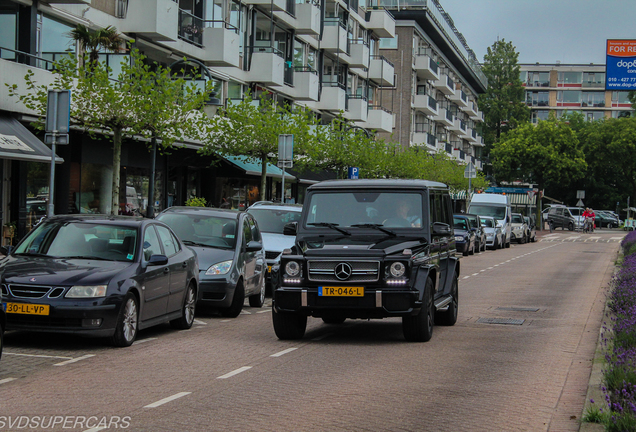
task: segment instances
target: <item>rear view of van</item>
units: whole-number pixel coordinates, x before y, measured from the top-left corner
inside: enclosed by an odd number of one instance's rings
[[[497,222],[502,228],[502,232],[504,236],[503,243],[504,247],[510,248],[511,232],[511,206],[509,196],[489,193],[474,194],[468,209],[468,213],[483,216],[489,216],[495,218]]]

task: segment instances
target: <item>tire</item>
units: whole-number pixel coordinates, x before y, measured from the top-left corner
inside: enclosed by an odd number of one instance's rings
[[[187,288],[185,293],[183,305],[182,310],[182,316],[169,322],[172,328],[181,330],[190,329],[192,326],[194,321],[197,298],[196,294],[196,290],[193,283],[190,283]]]
[[[468,247],[462,254],[464,255],[462,256],[468,256],[469,254],[469,252]]]
[[[139,307],[137,297],[129,291],[124,298],[117,318],[117,322],[114,335],[112,337],[112,342],[114,346],[121,347],[128,347],[134,342],[138,333]]]
[[[249,303],[250,307],[260,308],[263,306],[265,299],[266,283],[265,279],[266,279],[264,275],[263,276],[261,286],[261,288],[258,294],[253,295],[249,297]]]
[[[454,273],[452,282],[451,293],[453,299],[449,306],[448,310],[441,312],[435,312],[435,324],[446,326],[453,326],[457,322],[458,310],[458,284],[457,275],[458,274]]]
[[[568,230],[570,231],[574,231],[574,225],[571,221],[568,226]]]
[[[473,245],[471,249],[469,250],[468,254],[470,255],[474,255],[475,251],[475,246],[473,242]]]
[[[483,247],[483,248],[484,253],[487,249],[487,245],[486,242],[484,242]]]
[[[301,339],[304,335],[307,323],[307,316],[273,311],[272,312],[273,325],[276,336],[281,340],[294,340]]]
[[[480,253],[481,251],[481,242],[476,246],[475,251],[475,253]]]
[[[410,342],[426,342],[430,340],[433,332],[435,311],[434,312],[433,293],[433,283],[430,278],[428,278],[426,284],[423,297],[423,307],[417,315],[413,316],[406,316],[402,318],[403,333],[406,340]]]
[[[524,235],[519,239],[519,243],[521,244],[525,244],[526,242],[526,236]]]
[[[496,241],[495,246],[495,250],[501,249],[502,247],[502,245],[496,238],[495,243]]]
[[[341,324],[345,322],[346,318],[342,317],[323,317],[322,320],[325,324]]]
[[[551,234],[554,230],[555,229],[554,224],[553,222],[549,222],[548,226],[549,224],[549,228]]]
[[[243,285],[242,280],[239,280],[236,286],[233,299],[230,306],[221,310],[221,315],[225,317],[231,318],[235,318],[241,313],[243,306],[245,298],[245,294]]]
[[[506,242],[504,247],[506,248],[510,248],[511,246],[511,242],[509,241],[507,242]]]

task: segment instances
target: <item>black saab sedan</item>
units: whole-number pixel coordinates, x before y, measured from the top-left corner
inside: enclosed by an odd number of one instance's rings
[[[476,246],[476,230],[471,228],[469,219],[467,216],[460,214],[453,215],[454,228],[457,252],[461,252],[465,256],[474,254]]]
[[[195,254],[178,239],[168,226],[158,221],[132,217],[115,217],[99,215],[68,215],[49,218],[32,230],[0,264],[0,279],[3,307],[6,312],[7,329],[70,333],[111,338],[114,346],[130,346],[136,338],[138,330],[169,321],[174,328],[187,329],[193,325],[198,285],[198,268]]]
[[[251,307],[262,307],[265,297],[266,260],[260,231],[254,218],[249,214],[234,210],[216,209],[200,207],[171,207],[158,214],[156,219],[170,226],[183,242],[196,252],[200,273],[200,292],[198,300],[200,306],[211,307],[220,310],[221,314],[228,317],[236,317],[241,313],[246,296]]]

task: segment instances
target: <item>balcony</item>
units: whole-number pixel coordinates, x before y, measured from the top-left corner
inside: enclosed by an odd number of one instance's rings
[[[382,86],[394,87],[394,67],[392,63],[388,61],[385,57],[381,56],[371,55],[369,63],[369,79]]]
[[[453,80],[447,75],[442,73],[439,79],[433,82],[434,87],[446,95],[450,96],[455,94],[455,84]]]
[[[476,139],[477,133],[475,129],[471,128],[467,128],[464,138],[465,139],[470,143],[472,144],[476,143],[477,140]]]
[[[477,114],[477,104],[473,101],[469,101],[468,105],[464,108],[461,110],[467,115],[471,118]]]
[[[367,22],[365,26],[368,30],[373,30],[375,34],[382,38],[395,38],[395,20],[388,12],[383,9],[368,10],[365,17]]]
[[[335,83],[323,82],[322,93],[321,91],[320,100],[316,106],[318,109],[337,113],[341,111],[345,111],[347,103],[346,97],[347,97],[345,89],[341,86]]]
[[[264,10],[271,11],[285,11],[287,3],[286,0],[244,0],[242,4],[257,6]]]
[[[435,81],[440,78],[439,73],[439,68],[436,62],[432,58],[427,55],[416,55],[414,58],[414,68],[416,71],[418,78],[422,80],[431,80]]]
[[[276,18],[290,27],[295,29],[296,34],[303,35],[317,36],[320,31],[320,7],[312,2],[306,3],[294,4],[293,13],[289,10],[289,6],[286,11],[278,12],[274,12]]]
[[[359,124],[362,127],[366,129],[375,130],[381,132],[391,133],[393,129],[393,116],[391,112],[385,109],[380,106],[371,106],[370,105],[366,122]]]
[[[464,151],[459,149],[460,148],[454,148],[453,151],[453,157],[458,160],[463,161],[465,161],[466,157],[465,153]]]
[[[302,101],[318,101],[319,89],[319,77],[317,71],[314,70],[308,67],[296,67],[293,74],[294,92],[294,99]]]
[[[419,110],[424,113],[430,116],[438,116],[437,102],[432,96],[425,94],[417,94],[412,96],[412,108]]]
[[[480,134],[476,133],[476,130],[474,130],[475,134],[474,138],[475,138],[474,146],[477,146],[482,147],[485,145],[483,141],[483,137]]]
[[[438,110],[438,114],[434,116],[434,120],[440,124],[444,125],[444,126],[448,127],[453,125],[453,116],[451,112],[446,108],[439,107]]]
[[[213,21],[206,21],[202,37],[202,41],[204,53],[200,57],[203,62],[209,66],[222,66],[239,67],[240,63],[239,52],[240,37],[236,28],[228,23]]]
[[[178,37],[178,30],[177,26],[180,10],[173,0],[156,0],[158,1],[146,2],[136,1],[128,2],[128,9],[125,17],[117,28],[123,33],[134,33],[148,38],[155,41],[176,41]]]
[[[422,131],[418,132],[418,124],[416,124],[416,131],[412,135],[412,141],[414,145],[422,146],[425,145],[431,150],[436,151],[437,149],[437,140],[435,136],[427,132]]]
[[[469,102],[467,94],[464,91],[460,89],[456,89],[455,94],[449,96],[450,100],[454,101],[459,108],[464,108],[468,107],[470,100]]]
[[[462,131],[460,128],[460,122],[459,117],[458,119],[456,115],[453,115],[453,124],[448,126],[447,128],[448,130],[456,133],[457,134],[461,133]]]
[[[29,92],[24,81],[24,77],[30,69],[33,73],[33,79],[39,85],[52,86],[55,76],[48,70],[53,70],[53,62],[24,53],[0,47],[0,74],[3,83],[0,87],[0,110],[14,112],[18,112],[24,114],[40,114],[37,112],[27,108],[14,97],[9,97],[9,88],[3,84],[7,83],[10,86],[17,85],[17,92],[21,94],[25,94]],[[9,56],[11,60],[7,59]]]
[[[284,62],[281,52],[275,48],[271,47],[260,47],[248,47],[252,52],[250,67],[248,74],[248,81],[260,83],[264,85],[281,86],[285,83],[285,75]]]
[[[469,116],[471,120],[478,122],[483,122],[484,120],[484,116],[483,112],[479,111],[476,104],[473,101],[475,114]]]
[[[348,53],[348,48],[347,31],[342,22],[337,18],[325,18],[324,22],[325,26],[320,47],[325,50],[332,53]]]
[[[369,66],[370,55],[368,46],[360,41],[354,40],[356,41],[349,41],[349,54],[340,54],[340,58],[352,68],[368,68]]]
[[[368,111],[368,103],[366,99],[362,97],[353,95],[347,95],[348,102],[347,105],[347,109],[344,113],[344,117],[349,120],[355,121],[359,121],[363,122],[367,121]]]

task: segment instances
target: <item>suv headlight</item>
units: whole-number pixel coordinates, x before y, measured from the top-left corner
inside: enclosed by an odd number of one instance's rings
[[[71,287],[65,296],[67,298],[90,298],[105,297],[106,293],[107,285],[96,285],[94,286],[75,286]]]
[[[299,276],[300,274],[301,267],[299,263],[295,261],[290,261],[286,263],[285,268],[285,272],[288,276],[295,277]]]
[[[458,241],[464,241],[464,237],[462,236],[455,236],[455,240]]]
[[[221,262],[213,265],[209,267],[205,273],[207,275],[222,275],[227,274],[230,270],[233,262],[232,260],[228,260],[228,261]]]
[[[404,276],[406,270],[406,266],[401,262],[393,262],[390,267],[389,271],[391,276],[397,278]]]

